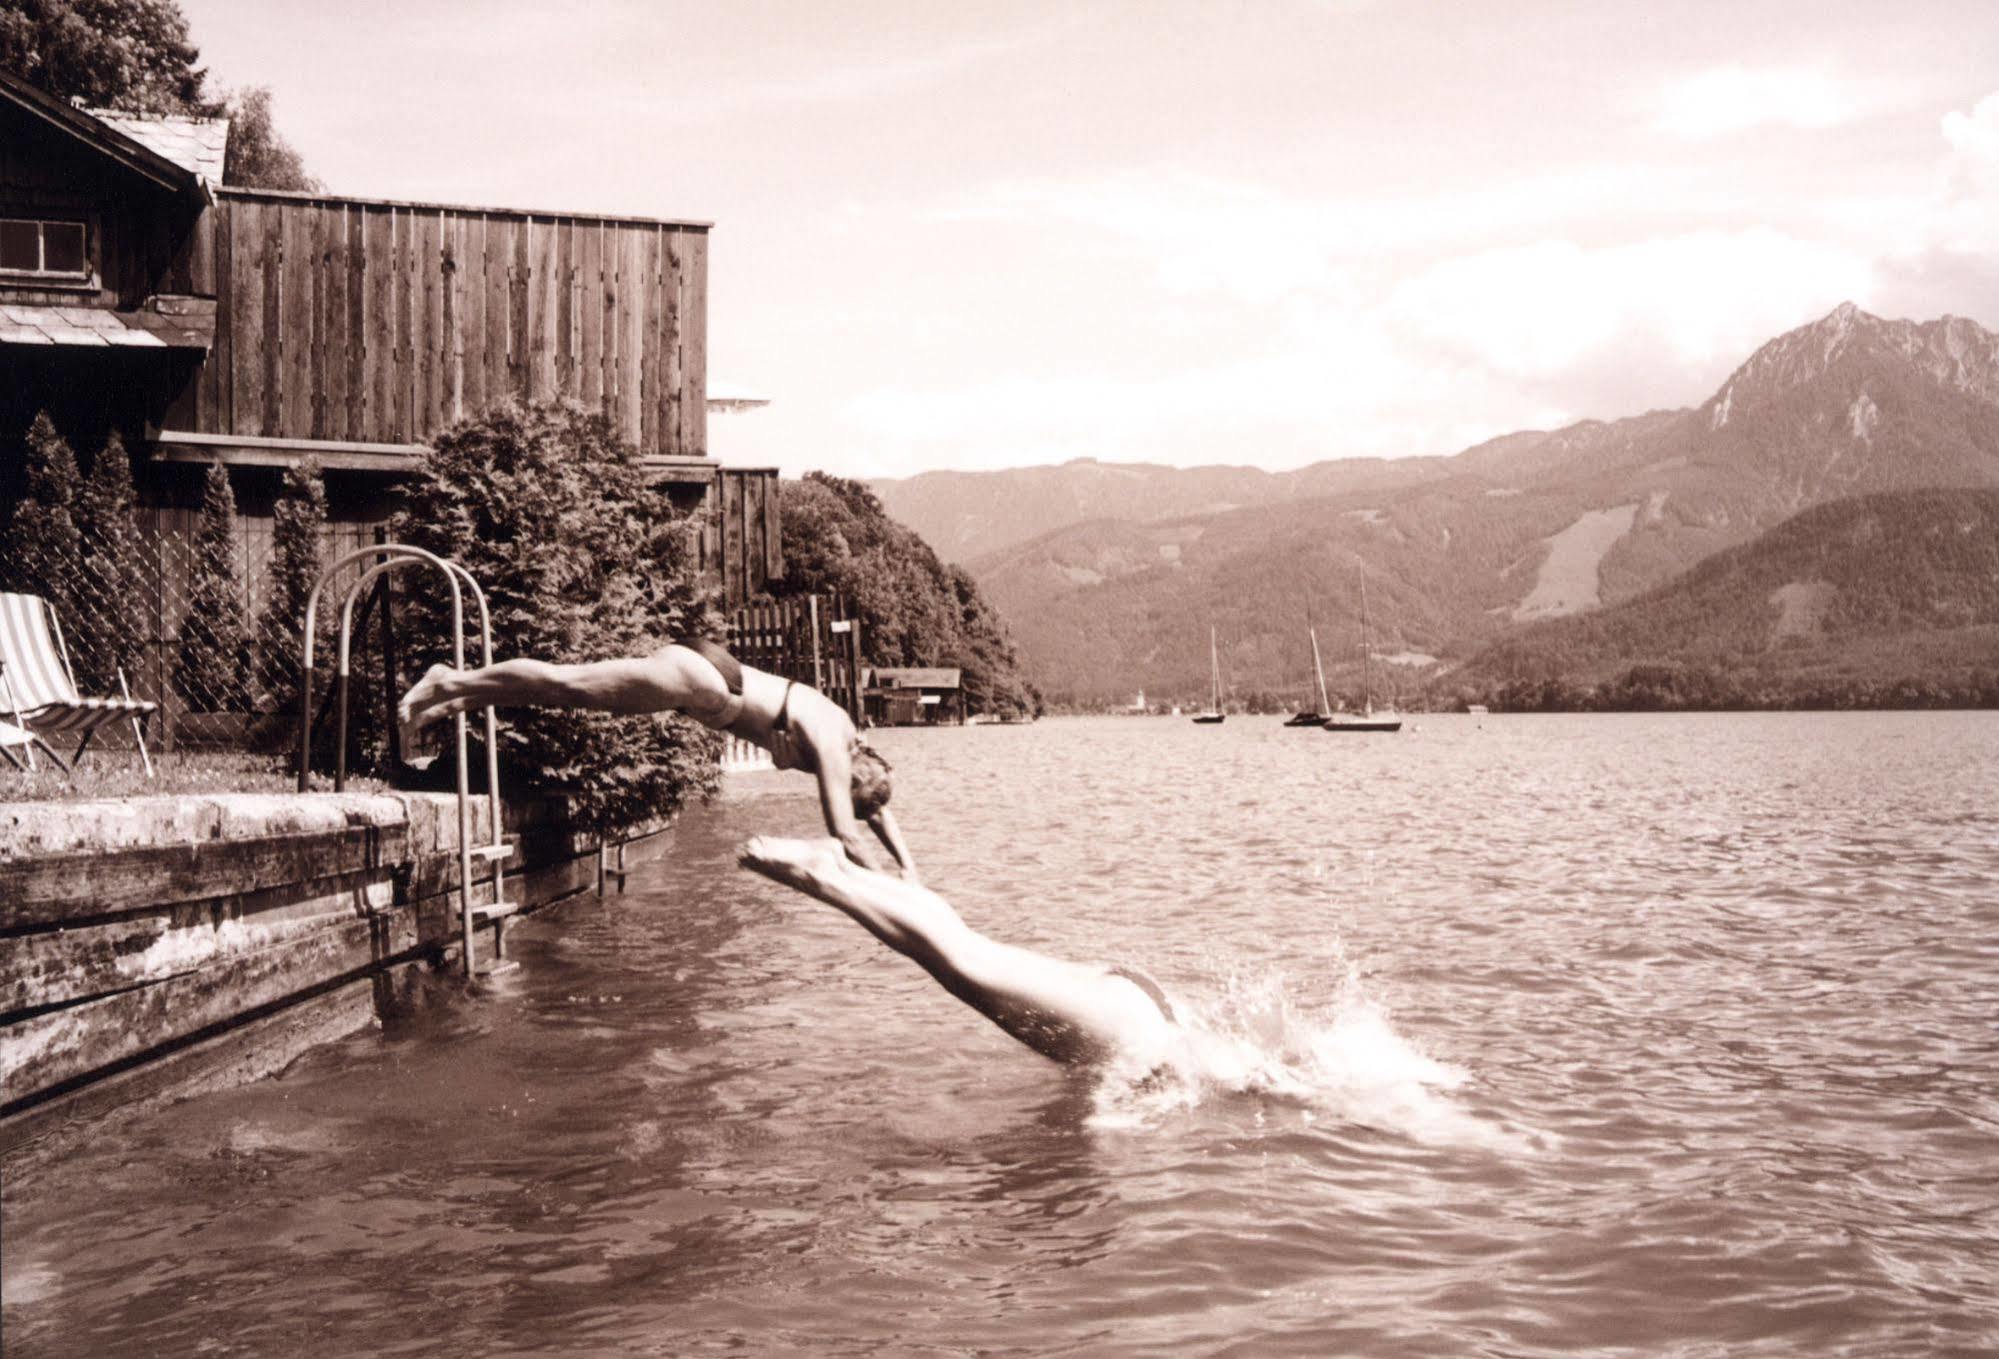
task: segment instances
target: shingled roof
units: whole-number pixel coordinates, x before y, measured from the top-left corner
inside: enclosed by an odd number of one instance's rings
[[[6,72],[0,70],[0,108],[9,105],[90,146],[108,158],[161,187],[177,193],[206,194],[211,180],[199,169],[168,156],[98,114],[71,105]]]
[[[142,115],[106,109],[85,109],[87,113],[167,159],[199,175],[212,185],[222,183],[230,123],[228,119],[204,119],[174,115]]]

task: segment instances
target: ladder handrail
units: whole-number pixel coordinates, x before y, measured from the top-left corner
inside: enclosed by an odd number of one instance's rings
[[[493,661],[489,610],[483,590],[462,564],[407,544],[379,543],[349,551],[323,570],[309,597],[303,626],[299,792],[309,791],[311,736],[311,712],[317,611],[322,592],[337,573],[364,557],[379,556],[383,560],[365,568],[343,595],[337,656],[338,707],[335,791],[344,791],[348,704],[351,664],[351,625],[354,602],[372,580],[405,565],[431,565],[443,571],[451,593],[453,622],[453,655],[455,668],[465,668],[463,593],[460,581],[471,588],[479,612],[483,665]],[[462,939],[467,976],[475,975],[473,885],[467,721],[464,712],[454,714]],[[485,706],[488,794],[494,851],[504,850],[497,758],[497,719],[492,705]],[[499,853],[492,856],[494,906],[501,906],[504,871]]]

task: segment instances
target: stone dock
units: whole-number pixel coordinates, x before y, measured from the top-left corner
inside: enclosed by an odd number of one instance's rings
[[[462,972],[457,802],[450,794],[343,794],[182,796],[0,806],[0,1163],[20,1166],[113,1115],[271,1073],[310,1048],[392,1015],[427,980]],[[604,845],[565,829],[558,805],[514,802],[505,806],[506,897],[525,913],[603,886]],[[670,837],[659,825],[641,829],[607,850],[617,863],[655,857]],[[483,966],[502,943],[505,920],[482,925],[473,948]],[[487,802],[473,798],[474,845],[494,840]],[[475,905],[490,900],[488,864],[474,862]]]

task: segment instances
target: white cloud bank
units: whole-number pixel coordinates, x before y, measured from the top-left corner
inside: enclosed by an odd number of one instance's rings
[[[1667,85],[1657,96],[1652,121],[1656,129],[1688,140],[1705,141],[1772,126],[1814,131],[1833,127],[1857,117],[1866,103],[1855,90],[1826,70],[1803,67],[1752,68],[1725,66],[1705,70]]]
[[[1845,300],[1867,297],[1873,272],[1865,254],[1845,246],[1799,239],[1765,226],[1738,231],[1707,230],[1593,248],[1558,239],[1446,260],[1400,285],[1388,306],[1400,325],[1505,378],[1545,380],[1586,364],[1600,351],[1628,349],[1639,338],[1682,367],[1743,356],[1757,343]]]
[[[1117,272],[1134,348],[1123,351],[1044,331],[1041,316],[1018,327],[1042,368],[936,385],[916,378],[853,395],[840,422],[873,450],[879,474],[900,475],[930,466],[996,467],[1077,457],[1295,465],[1324,457],[1450,453],[1495,434],[1698,402],[1759,344],[1848,300],[1892,315],[1978,314],[1980,278],[1999,278],[1999,92],[1941,116],[1931,190],[1876,191],[1869,214],[1843,216],[1772,192],[1760,200],[1728,202],[1736,184],[1683,166],[1578,166],[1525,180],[1472,183],[1405,197],[1331,198],[1175,171],[1125,172],[1092,181],[1006,181],[939,214],[955,224],[1066,237],[1072,288],[1088,288],[1091,270]],[[1828,127],[1855,115],[1865,99],[1820,73],[1729,71],[1684,84],[1659,123],[1684,136],[1713,137],[1758,126]]]

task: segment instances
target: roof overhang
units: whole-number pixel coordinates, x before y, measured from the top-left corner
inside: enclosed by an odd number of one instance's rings
[[[126,312],[87,306],[33,306],[0,302],[0,345],[47,346],[89,348],[183,349],[205,351],[212,346],[214,327],[213,299],[154,297],[137,311]]]
[[[159,429],[147,431],[151,455],[158,462],[285,468],[312,458],[325,471],[368,472],[399,477],[416,475],[427,445],[286,438]],[[710,458],[660,455],[640,458],[640,466],[652,480],[703,485],[712,483],[725,473],[775,476],[776,469],[725,469]]]
[[[84,110],[72,106],[11,75],[0,73],[0,104],[14,106],[53,129],[71,137],[160,188],[179,195],[206,197],[207,185],[199,174],[165,157]]]

